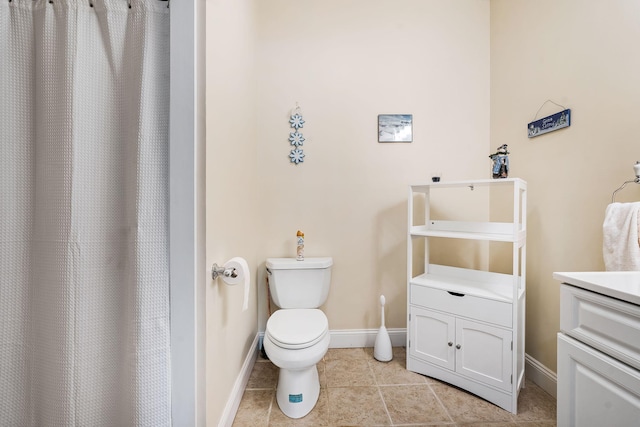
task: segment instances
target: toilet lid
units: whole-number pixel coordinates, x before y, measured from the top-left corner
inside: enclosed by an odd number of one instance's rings
[[[324,313],[318,309],[281,309],[272,314],[267,322],[266,331],[272,341],[281,348],[299,349],[309,347],[320,341],[328,333],[328,321]]]

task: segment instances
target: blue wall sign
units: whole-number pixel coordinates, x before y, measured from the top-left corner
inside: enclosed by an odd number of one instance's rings
[[[566,109],[560,112],[543,118],[532,122],[528,124],[528,137],[531,138],[564,128],[570,126],[570,117],[571,109]]]

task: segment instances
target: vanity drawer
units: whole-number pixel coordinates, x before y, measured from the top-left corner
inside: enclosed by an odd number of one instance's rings
[[[640,370],[640,306],[622,301],[572,286],[563,283],[561,287],[561,306],[560,327],[561,331],[615,358]]]
[[[410,298],[411,304],[452,314],[458,316],[471,318],[477,320],[507,327],[512,327],[512,304],[505,302],[469,295],[451,293],[445,290],[418,285],[411,285],[411,294]]]

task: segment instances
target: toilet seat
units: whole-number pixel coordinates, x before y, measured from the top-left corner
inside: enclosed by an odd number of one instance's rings
[[[324,313],[318,309],[281,309],[272,314],[267,323],[265,332],[273,343],[279,347],[286,349],[302,349],[310,347],[321,341],[328,333],[328,321]]]

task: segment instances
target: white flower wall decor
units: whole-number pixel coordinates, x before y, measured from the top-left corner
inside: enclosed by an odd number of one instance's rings
[[[291,162],[296,164],[296,165],[304,161],[305,153],[304,155],[303,150],[299,149],[293,149],[289,155],[290,159]]]
[[[296,103],[296,107],[290,117],[289,121],[290,125],[295,131],[289,134],[289,142],[294,147],[289,153],[290,162],[296,165],[304,162],[305,152],[300,148],[304,143],[305,139],[303,135],[299,130],[304,127],[305,122],[302,116],[300,107]]]
[[[294,132],[290,133],[289,140],[291,144],[292,145],[296,147],[302,146],[305,140],[305,139],[302,133],[300,133],[296,131],[297,132]]]

